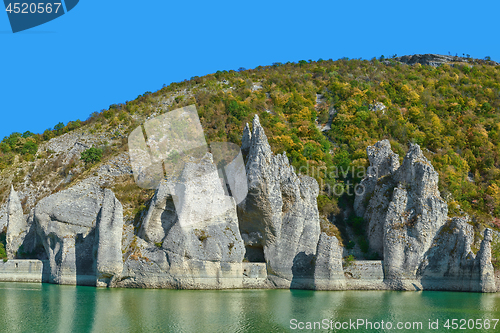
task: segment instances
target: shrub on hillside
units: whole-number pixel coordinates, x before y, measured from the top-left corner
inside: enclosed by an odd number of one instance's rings
[[[0,233],[0,259],[5,259],[7,258],[6,249],[5,251],[6,235],[6,227],[4,227],[2,231]]]
[[[103,152],[102,149],[91,147],[81,153],[81,160],[82,160],[87,164],[93,164],[101,161],[102,156]]]

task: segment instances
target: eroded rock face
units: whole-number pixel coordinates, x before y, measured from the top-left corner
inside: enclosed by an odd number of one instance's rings
[[[360,184],[363,190],[356,194],[354,205],[354,209],[357,216],[363,217],[365,213],[365,208],[368,203],[367,200],[373,195],[378,179],[391,174],[399,168],[399,156],[391,150],[390,142],[387,140],[378,141],[374,146],[367,147],[367,153],[370,164],[370,167],[368,168],[366,177],[362,180]]]
[[[339,243],[338,239],[334,236],[329,236],[325,233],[321,233],[318,244],[314,272],[314,284],[316,290],[339,290],[345,288],[345,280],[342,262],[342,254],[343,250]]]
[[[97,220],[97,224],[95,236],[96,268],[96,286],[111,286],[121,275],[123,268],[123,263],[121,247],[122,243],[123,221],[123,209],[122,205],[111,190],[105,188],[102,207]]]
[[[453,62],[470,62],[471,59],[463,57],[447,55],[431,54],[416,54],[412,55],[407,55],[399,57],[394,58],[394,60],[410,65],[418,63],[422,65],[429,65],[435,67],[445,64],[451,63],[451,66],[454,66]],[[498,65],[498,63],[490,60],[488,63],[494,66]],[[477,60],[472,59],[473,63],[477,63]]]
[[[423,154],[418,145],[411,145],[400,167],[397,162],[397,156],[389,149],[388,142],[384,145],[378,144],[378,148],[386,146],[382,150],[368,149],[371,165],[379,168],[381,174],[376,177],[367,177],[363,181],[372,192],[368,192],[369,201],[364,216],[369,225],[368,234],[371,250],[384,255],[384,281],[389,289],[400,290],[419,288],[435,290],[488,291],[495,289],[491,263],[491,246],[487,236],[483,242],[476,258],[470,248],[473,241],[473,231],[466,218],[448,218],[448,209],[438,190],[438,174]],[[358,203],[363,199],[360,195],[356,199]]]
[[[249,152],[251,144],[251,139],[252,135],[248,123],[247,123],[243,131],[242,142],[241,150],[244,155],[247,156]]]
[[[367,184],[366,189],[373,188],[373,192],[367,192],[369,196],[364,198],[360,195],[356,199],[358,203],[363,199],[370,198],[364,216],[369,225],[368,236],[372,251],[383,254],[386,279],[392,281],[415,278],[418,267],[438,230],[443,226],[447,219],[447,204],[441,199],[438,189],[438,174],[423,154],[418,145],[411,145],[404,159],[403,164],[399,166],[397,155],[390,150],[389,142],[378,142],[374,147],[368,149],[371,165],[380,171],[380,175],[365,178],[363,182]]]
[[[28,230],[28,225],[26,220],[23,215],[23,211],[22,206],[16,191],[14,189],[12,185],[7,207],[8,212],[7,223],[6,246],[7,255],[10,260],[15,258],[19,248],[22,244]]]
[[[477,261],[476,266],[479,266],[479,286],[478,291],[485,292],[496,292],[496,285],[494,268],[491,261],[491,244],[493,240],[493,233],[491,229],[487,228],[484,233],[484,238],[481,244],[481,247],[477,255],[476,260]]]
[[[397,185],[393,192],[392,199],[389,204],[385,220],[384,249],[384,263],[386,279],[395,280],[415,278],[418,267],[424,255],[430,247],[434,237],[447,220],[448,207],[446,203],[441,199],[438,189],[438,174],[423,154],[418,145],[411,145],[401,167],[394,173],[393,177]]]
[[[96,285],[96,275],[98,279],[118,274],[117,254],[119,250],[121,258],[121,233],[118,229],[123,220],[121,206],[111,192],[89,183],[82,183],[71,188],[42,199],[35,208],[34,217],[38,235],[44,247],[49,260],[50,270],[49,282],[63,284]],[[101,232],[100,237],[96,239],[96,226]],[[96,274],[96,267],[103,274]],[[104,266],[107,261],[111,267]],[[96,252],[101,254],[96,258]],[[119,244],[118,249],[114,247]]]
[[[318,195],[319,189],[317,182],[313,178],[306,176],[298,176],[290,165],[285,154],[281,155],[273,155],[266,136],[257,116],[254,117],[250,148],[246,163],[246,169],[248,181],[248,194],[245,200],[238,205],[238,213],[240,228],[246,247],[246,258],[250,261],[266,261],[271,278],[276,277],[275,283],[290,286],[290,282],[294,279],[313,276],[312,265],[320,233],[319,217],[316,200]]]
[[[138,233],[138,236],[151,243],[157,243],[162,241],[165,236],[165,231],[169,229],[174,223],[176,218],[175,207],[173,201],[166,185],[165,181],[162,180],[151,201],[147,214],[143,220],[141,227]]]
[[[210,153],[203,158],[186,163],[179,177],[162,181],[152,200],[147,214],[140,228],[135,252],[126,259],[124,271],[126,277],[118,286],[137,286],[153,288],[209,289],[228,288],[242,288],[243,272],[242,263],[245,251],[238,225],[235,200],[225,193]]]
[[[168,252],[169,257],[188,260],[192,259],[210,261],[233,262],[242,262],[244,254],[243,241],[239,232],[235,201],[232,197],[226,196],[210,153],[203,158],[199,161],[187,163],[179,179],[162,181],[153,199],[139,235],[151,243],[161,244],[161,248]]]
[[[416,54],[414,55],[408,55],[396,58],[396,60],[406,64],[411,65],[418,63],[425,65],[429,65],[435,67],[447,63],[460,60],[464,60],[464,58],[451,56],[447,55],[431,54]]]
[[[488,292],[493,292],[496,290],[495,285],[493,267],[491,263],[491,248],[489,247],[491,240],[491,229],[485,229],[485,237],[481,244],[481,248],[476,257],[470,249],[474,239],[474,234],[472,226],[468,222],[468,218],[456,217],[448,220],[435,237],[432,246],[426,254],[418,270],[417,277],[419,278],[424,289]]]
[[[434,240],[432,245],[421,264],[418,271],[418,275],[422,278],[423,284],[431,284],[434,279],[440,284],[443,277],[449,278],[450,282],[460,288],[468,288],[471,280],[474,267],[475,257],[471,250],[474,235],[472,226],[467,223],[467,218],[453,218],[448,221],[439,231]]]

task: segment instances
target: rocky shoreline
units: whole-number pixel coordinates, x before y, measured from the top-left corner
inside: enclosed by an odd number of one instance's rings
[[[227,195],[211,155],[187,162],[177,180],[163,180],[157,189],[146,213],[137,225],[124,224],[122,205],[112,192],[85,180],[72,187],[40,200],[30,215],[24,216],[16,191],[12,188],[7,207],[8,213],[6,233],[8,261],[0,263],[0,281],[42,282],[103,287],[199,289],[286,288],[322,290],[443,290],[482,292],[497,292],[497,285],[491,259],[492,230],[486,229],[477,255],[470,249],[475,236],[466,216],[449,217],[447,205],[438,192],[438,174],[417,145],[411,145],[400,166],[399,156],[392,152],[388,140],[383,140],[367,149],[372,172],[361,182],[367,190],[355,200],[355,212],[367,221],[369,244],[384,260],[354,261],[350,266],[343,263],[344,250],[336,237],[321,232],[317,200],[320,188],[314,178],[297,174],[285,155],[274,155],[256,115],[252,125],[245,127],[241,149],[246,159],[248,193],[245,199],[237,204],[234,198]],[[175,206],[176,195],[187,198],[181,212]],[[16,258],[19,247],[34,258],[21,260]],[[194,213],[204,217],[197,224],[189,224]],[[185,185],[180,191],[175,185],[182,180]]]

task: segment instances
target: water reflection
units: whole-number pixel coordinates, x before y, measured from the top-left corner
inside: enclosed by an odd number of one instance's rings
[[[354,291],[320,292],[293,290],[242,290],[220,291],[157,290],[117,289],[99,289],[87,287],[30,284],[0,283],[0,331],[13,332],[123,332],[144,331],[189,332],[277,332],[290,331],[290,319],[305,322],[319,322],[326,319],[340,322],[361,319],[373,322],[422,322],[425,329],[429,320],[438,320],[443,324],[448,318],[467,319],[491,319],[500,317],[500,296],[495,294],[431,292]]]

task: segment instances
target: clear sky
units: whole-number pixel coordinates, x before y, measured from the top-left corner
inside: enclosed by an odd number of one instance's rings
[[[469,54],[477,59],[488,56],[500,62],[500,45],[498,19],[500,1],[367,1],[246,1],[82,0],[74,9],[56,20],[23,32],[12,34],[6,11],[0,14],[0,110],[2,117],[0,123],[0,139],[12,132],[30,131],[40,133],[58,123],[78,119],[85,120],[92,112],[107,108],[112,104],[134,99],[145,91],[156,91],[166,84],[222,70],[248,68],[280,62],[348,57],[370,59],[374,57],[420,53]]]

